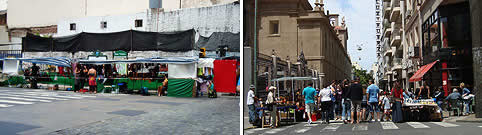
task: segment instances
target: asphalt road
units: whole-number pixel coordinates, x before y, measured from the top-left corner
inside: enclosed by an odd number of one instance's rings
[[[363,123],[357,124],[343,124],[342,121],[335,121],[329,124],[322,124],[321,125],[319,121],[314,124],[308,125],[306,122],[302,122],[291,125],[286,125],[276,129],[264,128],[245,129],[244,132],[245,135],[256,134],[302,134],[313,134],[320,135],[318,134],[337,135],[353,135],[351,134],[372,135],[376,134],[385,135],[392,135],[390,134],[399,135],[469,135],[480,134],[480,131],[482,131],[482,123],[460,123],[438,122],[408,122],[404,123],[382,122]]]
[[[216,99],[204,98],[180,98],[114,94],[82,94],[64,91],[54,91],[27,89],[8,88],[0,88],[0,122],[0,134],[4,135],[15,134],[124,134],[239,134],[239,97],[226,97],[222,96]]]

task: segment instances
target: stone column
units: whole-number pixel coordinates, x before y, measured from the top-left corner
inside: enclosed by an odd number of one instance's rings
[[[482,83],[481,85],[482,79],[482,48],[481,44],[482,36],[482,32],[480,24],[482,24],[482,18],[480,17],[482,14],[482,2],[479,0],[470,0],[470,11],[471,16],[472,44],[473,62],[474,82],[473,86],[474,86],[473,90],[476,96],[475,98],[476,102],[475,108],[476,116],[478,118],[482,118],[482,106],[481,108],[482,102]]]

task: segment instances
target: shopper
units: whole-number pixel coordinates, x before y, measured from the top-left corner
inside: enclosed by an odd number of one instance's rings
[[[80,90],[80,86],[81,78],[80,79],[81,73],[81,68],[82,68],[80,64],[77,64],[75,68],[74,77],[75,77],[74,88],[74,92],[78,92]]]
[[[38,79],[40,74],[39,75],[40,67],[35,64],[37,63],[33,63],[33,66],[31,68],[31,72],[30,72],[33,79],[31,81],[31,88],[36,89],[38,89],[37,80]]]
[[[305,98],[305,111],[307,114],[309,119],[308,120],[308,124],[310,124],[312,123],[312,119],[311,116],[313,111],[314,111],[315,104],[314,98],[315,100],[316,90],[312,87],[313,83],[309,82],[311,83],[308,83],[307,87],[303,90],[302,94]]]
[[[393,111],[392,115],[393,115],[392,121],[395,122],[402,122],[403,120],[403,115],[401,110],[401,106],[403,101],[403,90],[400,86],[399,82],[395,82],[394,85],[394,86],[391,91],[391,95],[393,99],[394,103],[393,104]]]
[[[417,99],[429,99],[430,97],[430,88],[427,84],[426,81],[422,87],[421,87],[419,92],[418,95],[419,98]]]
[[[362,88],[363,92],[361,104],[361,120],[359,121],[366,121],[367,119],[367,113],[368,115],[367,110],[369,105],[368,103],[368,99],[367,101],[368,96],[364,93],[367,93],[367,87],[364,83],[362,86]]]
[[[342,119],[345,124],[349,121],[351,120],[351,101],[350,96],[347,96],[349,92],[349,83],[348,79],[345,79],[342,84],[342,103],[341,101],[342,109]]]
[[[269,91],[267,98],[266,103],[269,109],[268,109],[270,112],[270,118],[271,122],[270,124],[270,128],[276,128],[277,126],[277,107],[273,91],[277,88],[273,86],[272,86],[267,89],[268,93]]]
[[[378,106],[379,98],[379,88],[374,83],[373,85],[373,80],[369,80],[369,85],[367,89],[368,103],[370,106],[370,110],[369,108],[372,118],[376,119],[375,120],[375,122],[377,122],[379,118],[380,115],[379,110],[379,104]],[[376,116],[374,115],[375,113],[376,111]]]
[[[348,95],[346,96],[349,96],[351,100],[351,120],[352,125],[354,123],[354,118],[355,114],[357,116],[356,120],[356,123],[359,123],[361,119],[362,114],[361,109],[361,105],[363,93],[363,91],[362,87],[359,83],[359,78],[355,79],[353,84],[350,86]]]
[[[330,117],[329,114],[330,116],[331,107],[333,103],[331,98],[333,94],[333,93],[330,87],[328,85],[327,87],[321,90],[319,94],[319,100],[321,104],[322,116],[322,124],[329,124]]]
[[[89,92],[91,95],[93,91],[95,93],[98,91],[96,90],[97,84],[96,78],[97,76],[97,72],[94,68],[94,66],[91,66],[88,72],[89,78]]]
[[[257,98],[255,97],[254,90],[255,89],[254,85],[251,85],[248,92],[247,99],[247,104],[249,111],[249,121],[251,124],[255,123],[255,117],[256,119],[255,112],[256,114],[255,110],[255,106],[254,104]]]

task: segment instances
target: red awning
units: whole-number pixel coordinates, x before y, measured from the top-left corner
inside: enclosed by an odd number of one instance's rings
[[[410,82],[414,82],[422,80],[422,78],[426,72],[432,68],[438,61],[435,61],[431,63],[423,66],[409,79]]]

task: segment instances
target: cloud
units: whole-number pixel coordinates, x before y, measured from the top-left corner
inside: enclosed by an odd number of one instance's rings
[[[375,14],[375,1],[371,0],[324,0],[325,13],[327,9],[332,13],[337,13],[341,16],[345,16],[346,24],[348,28],[349,35],[348,46],[348,52],[351,58],[352,62],[357,61],[361,65],[363,69],[370,70],[373,63],[376,62],[377,57],[376,55]],[[358,45],[362,45],[362,51],[357,51]],[[313,7],[315,0],[309,0]],[[361,61],[358,59],[361,58]]]

